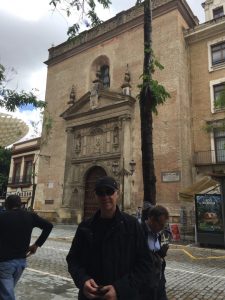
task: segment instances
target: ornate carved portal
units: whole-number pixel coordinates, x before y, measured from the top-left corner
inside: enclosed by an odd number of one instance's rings
[[[107,175],[104,169],[98,166],[97,166],[90,169],[87,174],[85,184],[85,190],[84,209],[84,219],[86,219],[90,217],[95,213],[98,208],[98,202],[96,198],[94,193],[95,183],[98,178],[102,177]]]
[[[132,126],[131,122],[134,111],[135,99],[130,96],[113,92],[109,90],[100,89],[97,94],[93,91],[87,93],[79,99],[61,115],[67,123],[67,128],[72,128],[67,139],[67,151],[65,169],[65,175],[63,201],[63,208],[71,209],[71,219],[73,214],[79,224],[81,219],[86,219],[93,215],[98,208],[98,204],[94,194],[94,189],[95,183],[98,178],[106,175],[115,176],[112,169],[113,162],[118,160],[118,166],[123,158],[125,162],[130,161],[132,153],[132,137],[131,132]],[[127,182],[124,193],[126,194],[126,208],[130,207],[130,186]],[[97,96],[99,101],[98,105],[92,104],[94,109],[90,109],[91,96],[93,99]]]

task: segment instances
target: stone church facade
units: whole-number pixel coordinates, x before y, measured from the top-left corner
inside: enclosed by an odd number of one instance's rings
[[[139,102],[137,96],[143,65],[143,6],[141,5],[120,13],[96,28],[83,32],[74,40],[49,49],[47,85],[46,92],[47,109],[53,121],[53,127],[47,143],[42,144],[39,165],[38,183],[35,198],[35,210],[57,221],[79,222],[93,213],[97,206],[93,193],[94,182],[99,177],[107,174],[114,177],[120,182],[121,190],[120,205],[130,213],[134,213],[138,206],[142,205],[143,188],[141,162]],[[194,161],[193,126],[193,102],[192,95],[194,91],[191,65],[196,52],[190,44],[190,30],[201,26],[185,0],[154,0],[153,5],[153,49],[164,70],[155,72],[154,76],[167,90],[171,96],[166,103],[158,108],[158,115],[154,117],[154,157],[157,180],[157,202],[168,207],[172,222],[179,222],[180,207],[179,192],[195,181],[196,173]],[[48,162],[41,157],[48,157]]]

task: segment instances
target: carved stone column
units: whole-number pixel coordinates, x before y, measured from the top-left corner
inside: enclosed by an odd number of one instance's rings
[[[129,163],[131,159],[132,148],[131,137],[131,118],[130,114],[125,116],[121,117],[122,132],[122,136],[121,161],[121,169],[128,170],[130,169]],[[131,205],[131,191],[130,176],[122,175],[125,178],[121,178],[121,181],[124,185],[123,189],[124,191],[124,209],[130,209]]]
[[[74,144],[74,129],[72,128],[68,128],[66,129],[67,137],[67,142],[66,155],[64,179],[63,199],[62,200],[62,207],[68,207],[68,209],[71,205],[71,200],[73,189],[73,180],[72,175],[73,177],[73,171],[72,169],[73,167],[71,163],[72,155]]]

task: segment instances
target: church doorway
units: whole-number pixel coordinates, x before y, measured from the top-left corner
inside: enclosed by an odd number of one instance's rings
[[[95,183],[98,178],[102,177],[107,176],[106,172],[105,171],[102,167],[97,166],[92,168],[88,171],[88,172],[86,176],[85,186],[85,190],[84,209],[84,219],[86,219],[90,217],[95,213],[98,208],[98,202],[96,198],[94,193]]]

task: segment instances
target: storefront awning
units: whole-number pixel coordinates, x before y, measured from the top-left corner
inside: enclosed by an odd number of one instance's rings
[[[180,200],[182,201],[186,201],[190,202],[194,200],[194,198],[195,194],[204,193],[204,192],[208,192],[209,189],[213,189],[214,187],[216,188],[219,184],[219,183],[208,176],[204,176],[204,177],[192,185],[179,192]]]

